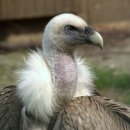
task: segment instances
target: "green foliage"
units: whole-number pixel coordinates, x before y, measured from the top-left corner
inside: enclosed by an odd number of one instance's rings
[[[104,95],[109,97],[113,99],[117,99],[119,101],[123,102],[127,104],[130,104],[130,74],[126,73],[121,73],[123,72],[117,73],[116,71],[110,70],[101,69],[97,68],[99,69],[95,69],[96,74],[98,78],[95,81],[95,85],[96,83],[97,88],[99,91],[100,92]]]
[[[115,71],[111,70],[100,69],[96,69],[95,71],[98,78],[97,78],[95,82],[97,86],[99,89],[103,89],[113,87],[119,89],[130,89],[130,74],[124,73],[115,73]]]

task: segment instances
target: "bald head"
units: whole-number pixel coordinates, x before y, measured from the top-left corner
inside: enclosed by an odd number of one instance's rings
[[[80,17],[73,14],[65,13],[66,14],[61,14],[57,16],[56,16],[50,20],[50,21],[47,25],[44,32],[43,44],[46,44],[43,46],[49,45],[49,47],[52,46],[64,51],[65,50],[73,51],[73,50],[79,46],[83,45],[84,44],[88,44],[99,45],[102,49],[103,45],[103,41],[101,35],[88,26],[86,22],[81,18]]]

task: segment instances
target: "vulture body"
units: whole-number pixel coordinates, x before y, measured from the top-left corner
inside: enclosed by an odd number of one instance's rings
[[[78,130],[91,129],[96,130],[100,129],[110,130],[115,129],[120,127],[120,130],[129,130],[129,108],[122,105],[118,105],[114,102],[112,103],[108,101],[108,100],[98,96],[93,96],[96,94],[93,82],[93,75],[90,71],[90,69],[80,57],[80,55],[76,55],[75,50],[86,44],[89,44],[98,46],[103,47],[103,41],[101,35],[97,32],[90,28],[84,20],[77,16],[72,14],[62,14],[53,18],[47,25],[44,32],[42,44],[42,49],[35,52],[31,52],[25,62],[25,67],[18,72],[18,76],[17,87],[8,87],[1,91],[0,96],[0,130],[43,130],[52,129],[56,130],[60,129],[69,130]],[[101,122],[101,118],[103,122]]]
[[[66,105],[60,113],[57,118],[52,120],[53,123],[50,125],[50,129],[48,130],[130,130],[130,108],[120,103],[115,102],[110,99],[100,96],[94,95],[96,96],[84,96],[75,98]]]

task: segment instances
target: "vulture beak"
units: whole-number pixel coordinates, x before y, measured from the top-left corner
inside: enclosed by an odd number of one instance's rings
[[[87,44],[90,44],[98,46],[102,49],[103,47],[104,42],[103,44],[103,38],[102,37],[99,33],[95,31],[91,28],[90,27],[86,27],[85,30],[85,40]]]

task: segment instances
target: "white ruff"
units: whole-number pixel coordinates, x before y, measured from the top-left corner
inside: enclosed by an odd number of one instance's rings
[[[22,71],[18,72],[19,75],[17,93],[18,91],[18,96],[19,96],[26,107],[29,111],[33,113],[36,117],[40,117],[42,119],[46,121],[48,121],[50,116],[54,115],[53,114],[52,94],[53,84],[52,86],[51,76],[50,72],[42,54],[41,54],[37,52],[33,52],[32,54],[29,54],[29,56],[27,60],[26,61],[26,65],[24,69]]]
[[[76,90],[75,97],[84,96],[91,96],[92,94],[92,92],[94,88],[93,80],[94,76],[92,72],[90,70],[89,66],[85,64],[85,61],[80,59],[81,58],[74,58],[77,60],[75,60],[77,65],[78,75],[77,87]]]
[[[49,121],[49,117],[52,116],[55,108],[56,103],[54,97],[53,92],[54,86],[52,83],[51,75],[48,67],[45,61],[44,62],[44,57],[38,52],[34,52],[31,54],[29,54],[29,56],[27,60],[26,61],[26,65],[24,69],[22,71],[18,72],[19,76],[18,85],[17,89],[18,95],[21,99],[28,111],[32,112],[35,116],[44,120],[45,121]],[[92,75],[89,69],[84,63],[84,61],[79,58],[76,58],[76,62],[78,74],[77,88],[76,89],[75,97],[82,96],[90,96],[93,89]]]

